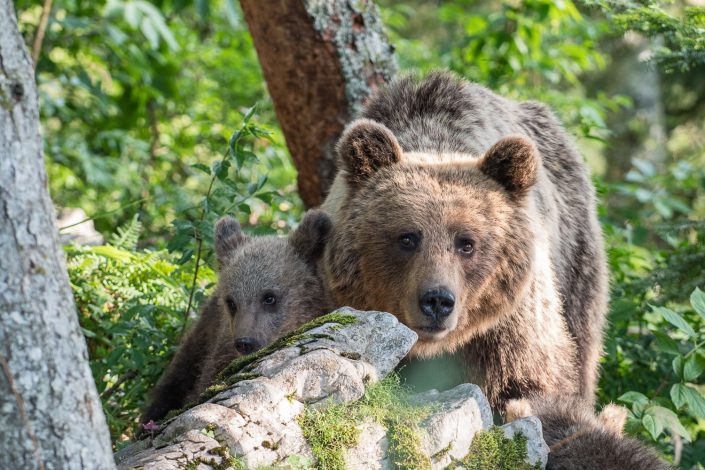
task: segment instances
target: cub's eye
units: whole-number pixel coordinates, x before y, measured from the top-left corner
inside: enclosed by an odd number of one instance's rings
[[[467,256],[474,252],[474,244],[473,240],[466,238],[462,238],[457,240],[456,245],[457,251],[461,254]]]
[[[418,246],[420,241],[419,236],[413,233],[404,233],[399,238],[399,243],[402,249],[407,250],[414,250]]]
[[[277,300],[275,295],[270,293],[266,294],[262,297],[262,303],[266,305],[273,305],[275,304]]]
[[[233,298],[231,297],[227,297],[226,300],[226,304],[232,315],[234,315],[235,314],[237,310],[237,306]]]

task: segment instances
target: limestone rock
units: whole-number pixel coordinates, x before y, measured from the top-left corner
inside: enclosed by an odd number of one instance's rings
[[[305,403],[320,406],[333,402],[357,400],[364,394],[366,384],[375,382],[387,375],[410,350],[417,338],[415,333],[397,321],[393,315],[377,312],[360,312],[344,307],[335,313],[355,318],[351,324],[343,324],[331,321],[308,331],[283,348],[246,366],[244,371],[253,379],[237,382],[200,405],[186,411],[165,425],[151,443],[139,442],[116,454],[119,468],[143,467],[153,469],[172,468],[190,462],[201,464],[216,459],[209,450],[225,448],[229,456],[238,456],[250,468],[281,462],[291,455],[311,457],[311,453],[296,419]]]
[[[501,427],[504,432],[506,437],[511,438],[518,432],[524,435],[527,439],[527,459],[529,463],[533,465],[540,461],[541,468],[545,468],[548,458],[549,448],[543,438],[542,425],[539,419],[535,416],[531,416],[513,421]]]

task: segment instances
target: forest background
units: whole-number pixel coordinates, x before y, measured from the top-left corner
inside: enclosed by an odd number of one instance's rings
[[[116,448],[133,435],[145,397],[172,356],[185,326],[213,285],[215,274],[210,235],[214,221],[225,212],[238,217],[250,233],[288,233],[305,209],[296,189],[296,169],[291,162],[242,12],[235,0],[67,0],[45,1],[17,0],[15,4],[22,34],[35,57],[46,162],[52,198],[58,209],[81,208],[107,241],[98,245],[66,245],[69,273],[94,376]],[[573,135],[593,174],[600,198],[600,216],[606,237],[612,283],[612,299],[599,394],[599,403],[618,402],[630,408],[629,432],[652,442],[671,461],[682,468],[705,468],[705,293],[705,243],[705,10],[702,1],[639,2],[518,0],[394,1],[376,1],[402,72],[447,68],[513,99],[537,99],[551,105]],[[44,10],[50,12],[41,43],[37,41]]]

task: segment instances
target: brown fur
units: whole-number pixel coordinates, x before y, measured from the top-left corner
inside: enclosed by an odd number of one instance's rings
[[[342,166],[323,208],[332,216],[333,228],[323,263],[325,278],[336,304],[391,312],[420,335],[411,355],[426,357],[462,349],[470,380],[482,384],[493,406],[503,409],[507,400],[535,393],[578,393],[593,401],[606,307],[607,277],[600,230],[596,219],[594,193],[585,167],[560,125],[543,106],[533,103],[517,104],[446,73],[436,73],[419,82],[405,77],[370,98],[361,121],[352,123],[338,145]],[[440,327],[431,324],[419,308],[419,298],[426,290],[444,288],[455,296],[455,308]],[[410,233],[419,244],[413,251],[400,248],[400,240]],[[374,146],[359,142],[366,135],[373,135]],[[472,255],[461,254],[460,246],[473,246]]]
[[[142,422],[160,419],[173,409],[177,409],[194,400],[209,386],[215,375],[240,354],[235,347],[237,339],[250,338],[257,349],[265,346],[311,319],[328,312],[331,304],[316,268],[316,262],[322,253],[330,226],[329,218],[320,211],[312,210],[305,215],[299,227],[287,238],[272,236],[250,238],[243,234],[238,223],[229,217],[220,220],[215,227],[215,244],[220,266],[218,285],[206,304],[199,319],[186,336],[176,355],[152,393],[151,403],[142,416]],[[276,301],[270,306],[263,299],[271,295]]]
[[[622,435],[627,413],[625,408],[614,405],[607,405],[596,417],[591,405],[581,398],[574,396],[552,396],[513,400],[507,404],[507,422],[523,417],[535,415],[541,420],[544,432],[544,438],[550,449],[547,466],[547,470],[566,470],[570,469],[597,470],[665,470],[671,467],[659,460],[655,452],[639,441]]]

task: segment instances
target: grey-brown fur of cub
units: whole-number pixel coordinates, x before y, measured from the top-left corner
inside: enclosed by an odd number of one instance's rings
[[[331,222],[322,211],[312,210],[305,214],[298,228],[287,237],[268,236],[248,237],[241,230],[239,223],[230,217],[223,217],[215,226],[215,247],[219,263],[218,284],[202,311],[199,319],[183,340],[179,350],[152,393],[151,402],[142,416],[142,422],[161,419],[171,410],[180,408],[197,398],[223,368],[236,357],[256,351],[308,321],[329,311],[331,303],[316,269],[316,260],[321,257]]]
[[[607,305],[608,282],[602,236],[596,213],[595,193],[586,167],[564,129],[545,106],[532,102],[516,103],[448,73],[435,72],[420,80],[406,76],[379,90],[367,103],[359,119],[350,124],[338,143],[340,169],[323,207],[331,216],[333,227],[322,264],[327,285],[335,303],[360,309],[389,311],[420,335],[410,355],[425,358],[445,352],[462,351],[469,381],[482,385],[494,407],[502,410],[506,401],[535,393],[579,393],[589,401],[594,399]]]
[[[666,470],[670,468],[667,464],[659,459],[655,451],[636,439],[622,436],[627,413],[625,408],[609,404],[596,416],[591,405],[579,396],[544,396],[509,401],[506,408],[507,422],[527,416],[537,416],[542,422],[544,438],[550,449],[546,470]]]

